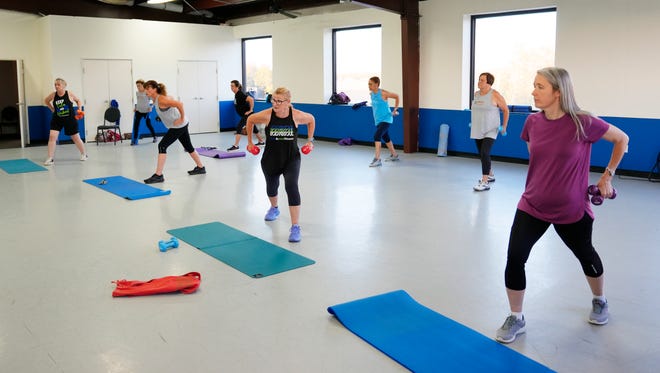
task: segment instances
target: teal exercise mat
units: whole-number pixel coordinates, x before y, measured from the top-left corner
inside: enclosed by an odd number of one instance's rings
[[[0,161],[0,168],[9,174],[26,173],[30,172],[47,171],[47,168],[41,166],[28,159],[22,158],[24,159],[20,159],[6,160]]]
[[[314,264],[315,261],[258,238],[219,222],[212,222],[204,224],[168,230],[168,233],[197,248],[214,258],[253,278],[259,278]]]
[[[136,200],[167,195],[171,194],[171,190],[163,190],[120,176],[109,176],[111,177],[106,177],[82,180],[84,182],[129,200]]]
[[[416,372],[446,372],[531,373],[554,372],[547,367],[493,340],[418,303],[405,291],[399,290],[329,307],[328,312],[332,314],[349,330],[411,371]]]

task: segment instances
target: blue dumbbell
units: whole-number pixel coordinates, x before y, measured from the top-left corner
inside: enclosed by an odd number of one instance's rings
[[[501,125],[498,127],[498,131],[503,135],[501,136],[507,136],[507,132],[502,132],[503,128]]]
[[[173,237],[171,237],[171,239],[167,241],[161,240],[158,243],[159,248],[161,252],[165,252],[170,249],[174,248],[178,248],[179,244],[179,242],[177,238]]]

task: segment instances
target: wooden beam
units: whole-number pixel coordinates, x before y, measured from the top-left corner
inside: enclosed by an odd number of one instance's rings
[[[191,15],[164,10],[138,6],[131,7],[106,4],[99,1],[83,0],[49,1],[35,0],[3,0],[0,3],[0,9],[4,9],[26,13],[42,15],[52,15],[75,16],[108,18],[125,19],[139,19],[155,21],[206,24],[219,24],[219,21],[212,18]]]
[[[367,6],[384,10],[391,11],[398,14],[403,14],[405,9],[403,3],[410,1],[408,0],[354,0],[351,2],[355,3],[362,4]]]
[[[234,19],[271,14],[272,14],[275,7],[285,11],[292,11],[309,8],[324,6],[328,5],[339,4],[341,0],[316,0],[312,1],[306,0],[261,0],[252,2],[238,4],[229,6],[225,6],[209,9],[217,17],[226,22]]]
[[[402,71],[403,101],[404,105],[403,109],[404,133],[404,153],[418,152],[419,122],[419,77],[420,55],[420,43],[419,39],[420,31],[419,22],[420,18],[419,11],[419,4],[417,0],[403,0],[404,9],[401,18],[402,46]]]

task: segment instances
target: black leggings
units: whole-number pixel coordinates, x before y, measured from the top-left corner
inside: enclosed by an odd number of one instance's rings
[[[374,142],[378,142],[382,140],[383,142],[388,143],[391,141],[388,131],[391,124],[387,122],[382,122],[377,125],[377,126],[376,130],[374,134]]]
[[[161,140],[158,145],[158,150],[159,154],[167,154],[167,148],[177,140],[181,143],[187,153],[193,153],[195,149],[192,144],[188,129],[188,124],[183,127],[179,128],[170,128],[166,133]]]
[[[278,195],[278,191],[280,180],[280,175],[284,175],[285,186],[285,190],[287,194],[289,206],[300,206],[301,202],[301,199],[299,191],[298,182],[300,170],[301,160],[298,159],[289,161],[283,170],[279,173],[270,174],[263,170],[266,182],[267,195],[270,197],[275,197]]]
[[[508,289],[515,290],[522,290],[526,289],[525,265],[533,246],[545,232],[551,223],[536,218],[518,209],[514,219],[510,234],[505,273],[505,284]],[[574,223],[568,224],[552,224],[560,237],[579,261],[586,276],[595,278],[603,275],[603,266],[600,258],[592,244],[592,236],[593,220],[586,212],[582,219]]]
[[[486,137],[482,139],[475,139],[476,144],[479,155],[481,160],[482,168],[482,175],[489,175],[491,170],[491,159],[490,155],[492,147],[495,141],[494,139]]]
[[[156,138],[156,134],[154,128],[151,123],[151,119],[150,118],[149,113],[143,113],[135,110],[134,114],[134,118],[132,138],[132,142],[136,144],[139,139],[139,125],[142,119],[145,118],[147,128],[148,128],[152,136],[152,137]]]

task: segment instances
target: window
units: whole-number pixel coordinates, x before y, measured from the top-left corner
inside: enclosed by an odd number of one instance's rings
[[[494,88],[502,94],[509,105],[526,105],[533,106],[533,99],[531,95],[533,81],[537,70],[555,64],[556,9],[548,9],[473,16],[472,21],[472,58],[470,80],[470,102],[475,91],[479,74],[490,71],[495,77]]]
[[[382,56],[382,46],[381,25],[372,26],[338,29],[333,29],[333,92],[345,92],[353,103],[369,100],[368,80],[371,76],[381,76]]]
[[[272,37],[262,37],[260,38],[250,38],[242,40],[243,68],[243,88],[257,100],[265,100],[267,94],[272,92],[273,88],[272,69]]]

